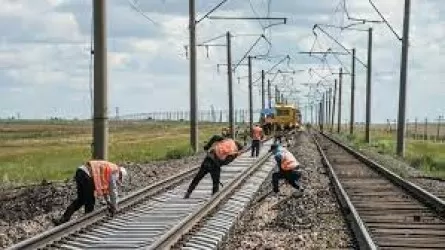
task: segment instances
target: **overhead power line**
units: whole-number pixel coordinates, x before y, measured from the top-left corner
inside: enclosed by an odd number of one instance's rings
[[[152,19],[147,15],[136,5],[136,1],[134,2],[130,1],[132,0],[127,0],[131,8],[137,12],[152,23],[158,26],[160,25]]]

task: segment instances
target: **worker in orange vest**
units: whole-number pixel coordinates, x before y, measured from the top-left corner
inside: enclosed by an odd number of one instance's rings
[[[220,179],[221,166],[227,165],[231,162],[238,156],[243,153],[242,148],[244,147],[240,143],[230,138],[225,138],[218,135],[214,135],[210,140],[204,147],[204,150],[207,150],[207,154],[202,163],[198,172],[190,184],[187,191],[184,196],[185,199],[189,198],[191,194],[198,184],[207,173],[210,173],[212,180],[213,187],[212,190],[212,195],[219,191]]]
[[[278,195],[279,191],[279,179],[285,179],[291,186],[300,191],[303,191],[298,182],[301,176],[301,172],[299,170],[300,163],[296,159],[293,154],[283,147],[275,143],[271,146],[270,150],[273,154],[278,166],[279,171],[272,174],[272,178],[273,192]]]
[[[101,160],[91,160],[77,168],[74,178],[76,182],[77,193],[77,197],[69,206],[63,215],[60,219],[53,219],[53,223],[57,226],[70,220],[72,214],[83,206],[85,210],[85,214],[93,212],[96,198],[100,197],[104,197],[105,201],[107,202],[108,208],[112,215],[117,211],[118,195],[117,187],[122,185],[126,179],[127,175],[127,171],[124,167],[120,167],[113,163]]]
[[[252,132],[252,138],[251,153],[251,157],[258,157],[259,155],[259,153],[261,141],[264,137],[263,133],[263,129],[258,125],[260,124],[257,124],[253,127]]]

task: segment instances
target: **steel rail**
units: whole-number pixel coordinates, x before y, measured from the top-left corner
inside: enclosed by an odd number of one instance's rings
[[[332,166],[328,160],[326,155],[314,135],[312,135],[313,140],[316,145],[318,150],[322,156],[323,164],[327,167],[330,179],[334,187],[336,195],[339,201],[346,218],[351,224],[352,231],[353,231],[360,249],[370,249],[374,250],[378,249],[371,237],[369,232],[354,206],[348,196],[340,181],[335,172]]]
[[[107,207],[102,207],[76,220],[71,221],[55,227],[45,232],[11,246],[7,250],[19,250],[17,249],[25,250],[29,249],[30,250],[41,248],[48,245],[57,240],[82,229],[86,227],[105,220],[109,217]],[[187,178],[192,176],[199,167],[199,165],[190,169],[155,183],[132,193],[122,199],[119,203],[120,209],[119,213],[129,209],[141,201],[183,181]]]
[[[353,155],[368,166],[382,175],[392,182],[394,184],[400,187],[431,208],[437,213],[440,217],[445,218],[445,201],[439,198],[426,190],[415,184],[409,181],[404,179],[398,175],[376,162],[372,160],[348,146],[334,138],[322,132],[321,134],[326,138],[330,140],[347,151]]]
[[[156,241],[150,244],[151,245],[144,249],[169,249],[173,246],[185,235],[199,222],[214,210],[221,202],[227,198],[249,177],[256,171],[268,160],[272,153],[268,152],[257,161],[251,167],[247,169],[235,180],[228,185],[224,187],[221,191],[216,194],[198,210],[183,220],[176,226],[171,229],[165,234]]]
[[[396,174],[329,135],[317,130],[318,135],[312,134],[313,139],[322,157],[323,163],[327,168],[332,183],[343,212],[354,234],[360,249],[377,249],[381,247],[389,247],[436,248],[441,244],[440,231],[444,224],[440,222],[444,217],[445,205],[444,201],[416,185],[402,178]],[[372,180],[380,179],[381,187],[372,188]],[[331,143],[344,152],[337,151],[326,143]],[[328,152],[334,159],[331,165],[327,157]],[[425,221],[419,221],[422,216],[431,217]],[[366,202],[361,197],[369,197],[372,201]],[[413,221],[406,221],[406,217],[413,216]],[[416,238],[411,239],[405,234],[411,234]],[[325,139],[323,146],[319,143],[320,139]],[[398,221],[398,217],[405,218],[403,222]],[[431,220],[434,216],[439,220]],[[355,178],[354,171],[358,171]],[[343,158],[346,154],[350,157]],[[377,208],[376,212],[371,208]],[[353,159],[359,162],[354,163]],[[384,185],[391,185],[392,188]],[[419,242],[414,241],[418,238]],[[339,163],[337,159],[341,159]]]

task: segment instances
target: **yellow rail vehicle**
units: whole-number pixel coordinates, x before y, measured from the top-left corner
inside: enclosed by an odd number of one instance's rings
[[[301,113],[298,107],[292,105],[284,104],[277,103],[273,109],[263,110],[260,122],[263,128],[265,128],[269,131],[274,130],[286,130],[298,128],[300,127],[301,119]]]
[[[275,107],[275,115],[273,123],[277,126],[278,126],[284,129],[293,129],[299,126],[300,121],[301,117],[300,110],[294,106],[292,105],[280,104],[276,104]]]

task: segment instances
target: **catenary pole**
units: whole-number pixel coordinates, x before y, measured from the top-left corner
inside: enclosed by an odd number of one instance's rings
[[[341,111],[342,105],[342,82],[343,70],[344,69],[340,68],[339,73],[339,90],[338,107],[338,114],[337,129],[337,133],[340,133],[341,131],[341,117],[342,109]]]
[[[198,120],[197,94],[197,88],[196,65],[196,33],[195,31],[196,23],[195,0],[189,0],[189,20],[190,58],[190,142],[192,149],[195,153],[198,151]]]
[[[409,33],[410,11],[410,0],[405,0],[404,11],[403,32],[402,43],[401,64],[400,79],[399,102],[398,116],[397,143],[396,151],[398,156],[404,156],[405,146],[405,135],[406,103],[406,97],[407,73],[408,51]]]
[[[107,54],[106,31],[106,0],[97,0],[93,1],[94,25],[94,113],[93,136],[93,158],[98,159],[107,160],[108,152],[108,124],[107,89]]]
[[[228,79],[228,83],[229,103],[229,114],[230,134],[233,139],[235,135],[234,116],[233,93],[232,65],[231,52],[231,36],[230,32],[227,32],[226,36],[227,42],[227,61]]]
[[[352,59],[351,86],[351,94],[350,118],[350,134],[352,135],[354,132],[354,124],[355,104],[355,60],[356,50],[354,47],[352,50]]]
[[[366,111],[365,132],[365,139],[366,143],[370,143],[370,135],[371,113],[371,96],[372,87],[371,89],[372,73],[372,35],[373,29],[369,27],[368,32],[368,46],[367,67],[367,72],[366,93]]]

